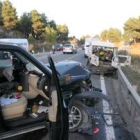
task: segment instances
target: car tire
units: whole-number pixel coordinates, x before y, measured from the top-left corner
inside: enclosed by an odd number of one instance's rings
[[[85,106],[82,102],[78,101],[76,102],[70,107],[69,112],[69,132],[73,132],[79,129],[85,128],[89,128],[90,126],[88,125],[91,125],[91,120],[85,108]],[[72,118],[73,113],[76,117],[75,113],[76,114],[77,112],[77,116],[80,116],[78,121],[76,123],[76,119],[74,118]],[[74,122],[76,125],[73,126]],[[75,109],[75,112],[72,111]]]
[[[65,52],[62,53],[65,54]]]

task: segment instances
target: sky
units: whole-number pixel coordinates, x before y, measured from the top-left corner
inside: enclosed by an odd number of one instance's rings
[[[58,24],[65,24],[68,26],[69,30],[69,36],[75,36],[79,38],[85,35],[89,35],[93,36],[97,34],[100,34],[103,30],[111,28],[117,28],[123,31],[123,26],[126,21],[131,17],[136,17],[140,16],[140,1],[138,0],[10,0],[10,1],[16,9],[17,11],[18,16],[22,15],[25,12],[29,12],[32,10],[36,10],[40,13],[45,13],[49,20],[53,20]],[[0,0],[3,1],[5,0]]]

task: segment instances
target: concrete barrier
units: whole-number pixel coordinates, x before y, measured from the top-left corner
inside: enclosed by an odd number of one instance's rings
[[[125,108],[129,116],[128,117],[133,131],[138,140],[140,140],[140,97],[136,91],[134,89],[122,71],[120,67],[118,69],[118,78],[121,94],[122,92],[122,98],[121,100],[125,103],[123,103],[125,106]]]

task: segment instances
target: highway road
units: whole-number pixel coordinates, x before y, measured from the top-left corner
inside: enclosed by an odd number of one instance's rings
[[[107,77],[99,75],[92,75],[91,79],[92,81],[93,86],[98,87],[96,88],[101,88],[104,94],[108,95],[111,100],[110,99],[112,107],[113,106],[114,109],[111,109],[110,108],[109,104],[105,101],[102,101],[100,104],[100,110],[109,113],[116,113],[119,115],[109,115],[105,116],[105,118],[107,123],[106,125],[105,121],[99,114],[99,121],[97,122],[95,127],[99,128],[99,132],[90,136],[86,134],[77,133],[73,134],[69,134],[71,135],[71,140],[74,140],[73,136],[74,137],[76,137],[76,140],[136,140],[132,132],[131,126],[128,125],[121,113],[123,109],[124,113],[125,111],[122,106],[120,109],[120,105],[119,98],[122,98],[117,96],[116,97],[117,93],[115,89],[114,91],[114,87],[117,80],[111,76],[107,76]],[[87,60],[88,59],[84,58],[84,51],[79,49],[77,54],[64,54],[61,52],[57,52],[54,54],[53,54],[50,52],[46,54],[43,54],[35,57],[39,58],[38,59],[44,63],[47,63],[47,56],[50,55],[51,55],[54,61],[59,61],[69,59],[67,60],[72,60],[81,62],[85,67],[86,65]],[[46,138],[46,131],[42,130],[38,131],[23,135],[17,138],[13,138],[13,140],[17,139],[20,140],[18,139],[24,140],[22,139],[31,140],[45,140]],[[114,110],[117,112],[113,112],[113,110]],[[109,124],[111,124],[108,126],[107,124]],[[118,91],[119,93],[119,88]]]

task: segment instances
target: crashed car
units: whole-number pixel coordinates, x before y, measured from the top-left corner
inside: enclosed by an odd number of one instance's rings
[[[70,60],[67,60],[63,61],[55,62],[55,66],[58,73],[61,78],[60,79],[60,84],[61,82],[63,78],[61,77],[65,76],[67,77],[66,80],[68,81],[61,83],[65,83],[66,84],[61,84],[62,91],[64,100],[69,108],[69,128],[70,132],[73,132],[82,129],[89,129],[91,126],[92,122],[91,115],[88,111],[86,107],[86,106],[90,107],[92,106],[93,107],[99,102],[101,98],[104,98],[104,95],[103,95],[101,90],[92,86],[91,77],[92,73],[87,69],[79,62]],[[49,67],[49,64],[46,64],[47,67]]]
[[[0,139],[10,138],[14,136],[26,133],[45,128],[49,129],[50,135],[50,139],[56,139],[61,140],[63,139],[68,140],[68,132],[69,128],[68,121],[68,110],[65,105],[63,99],[59,81],[58,77],[53,61],[51,57],[48,58],[51,70],[46,67],[31,54],[24,49],[20,46],[9,44],[0,43],[0,51],[2,56],[0,62],[1,60],[0,71]],[[13,57],[5,57],[5,52],[7,52]],[[32,64],[35,69],[29,67],[29,63]]]
[[[88,68],[94,72],[95,73],[102,74],[115,73],[117,68],[121,65],[121,66],[130,65],[131,63],[131,57],[129,56],[122,55],[118,55],[118,48],[113,45],[115,44],[108,42],[94,41],[90,46],[88,52],[88,60],[87,64]]]
[[[12,57],[12,60],[10,59],[0,67],[0,74],[1,72],[0,81],[0,111],[1,119],[0,134],[0,139],[2,139],[33,131],[51,126],[52,133],[52,137],[60,134],[62,130],[62,135],[58,136],[58,140],[62,140],[62,136],[67,139],[68,135],[67,130],[71,131],[71,132],[91,127],[92,121],[90,112],[88,113],[87,107],[93,107],[100,99],[105,98],[100,89],[94,88],[91,84],[90,77],[91,73],[80,64],[82,63],[69,61],[55,63],[56,71],[52,61],[49,57],[49,65],[44,65],[33,56],[26,51],[19,47],[15,45],[0,44],[0,51],[5,51],[9,52]],[[53,123],[55,125],[45,125],[49,123]],[[57,126],[60,125],[61,129]],[[68,108],[68,113],[66,108],[66,107]],[[64,132],[65,129],[65,135]]]

